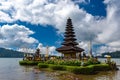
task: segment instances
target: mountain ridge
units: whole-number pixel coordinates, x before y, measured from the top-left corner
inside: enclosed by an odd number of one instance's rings
[[[120,58],[120,51],[117,51],[113,52],[108,52],[102,53],[102,55],[98,57],[102,58],[105,58],[105,55],[110,55],[112,59],[113,58]]]
[[[23,52],[20,52],[16,51],[3,48],[0,48],[0,58],[23,58],[24,55]]]

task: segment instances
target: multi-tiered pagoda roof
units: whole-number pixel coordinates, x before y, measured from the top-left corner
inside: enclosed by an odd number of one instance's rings
[[[85,50],[79,47],[77,47],[78,43],[75,41],[78,39],[75,38],[75,34],[72,23],[72,21],[69,17],[69,19],[67,19],[67,23],[64,36],[65,37],[63,43],[62,42],[63,47],[62,45],[61,47],[56,49],[57,51],[63,53],[63,54],[74,53],[81,52]]]

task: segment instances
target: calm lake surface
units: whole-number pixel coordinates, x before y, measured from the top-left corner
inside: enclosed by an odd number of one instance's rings
[[[71,73],[65,72],[51,71],[53,72],[42,70],[40,70],[35,67],[25,66],[21,66],[19,65],[19,61],[23,59],[20,58],[0,58],[0,80],[120,80],[120,70],[116,71],[101,72],[95,75],[76,75]],[[117,64],[120,64],[120,59],[113,59],[111,60],[116,61]],[[103,61],[106,59],[100,59],[99,60]]]

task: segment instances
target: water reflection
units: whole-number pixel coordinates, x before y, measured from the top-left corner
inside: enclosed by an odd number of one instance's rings
[[[30,79],[31,80],[56,80],[55,77],[51,76],[49,76],[49,73],[52,73],[44,70],[41,70],[36,67],[32,66],[21,66],[24,74],[27,78],[29,75]],[[28,80],[29,80],[29,79],[28,78]]]
[[[58,76],[59,78],[59,80],[65,80],[63,79],[68,80],[120,80],[119,74],[120,76],[120,71],[108,71],[106,72],[101,72],[95,75],[77,75],[70,73],[64,73]]]
[[[20,66],[18,62],[22,59],[16,58],[0,58],[0,80],[57,80],[55,78],[51,76],[52,77],[46,75],[49,74],[47,71],[42,71],[36,68],[37,67],[29,66]]]
[[[22,59],[12,58],[0,58],[0,80],[120,80],[119,74],[120,76],[120,70],[118,71],[113,71],[101,72],[95,75],[76,75],[68,72],[58,71],[50,71],[42,70],[32,66],[21,66],[17,63]],[[120,64],[120,60],[119,58],[119,62]]]

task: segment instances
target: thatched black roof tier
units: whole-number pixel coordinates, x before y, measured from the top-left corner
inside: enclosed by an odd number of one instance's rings
[[[68,40],[74,41],[78,40],[77,39],[70,37],[65,37],[64,41],[70,41]]]
[[[71,53],[81,52],[85,50],[76,46],[79,44],[75,41],[78,39],[75,38],[75,34],[74,29],[72,25],[72,21],[69,17],[69,19],[67,19],[67,23],[66,27],[65,31],[66,30],[64,35],[65,39],[64,37],[64,42],[62,44],[63,46],[59,48],[56,49],[57,51],[63,53],[63,54],[65,53],[69,53],[73,52]]]
[[[69,52],[81,52],[85,50],[76,46],[75,47],[69,46],[62,46],[62,47],[55,49],[59,52],[64,52],[62,53],[66,52],[64,53]]]
[[[67,46],[75,46],[79,44],[77,42],[69,41],[65,41],[61,44]]]

